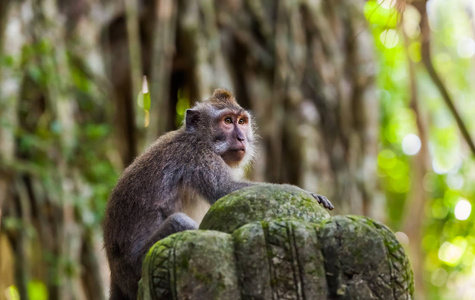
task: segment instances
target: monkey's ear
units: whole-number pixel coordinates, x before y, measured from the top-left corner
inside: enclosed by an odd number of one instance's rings
[[[185,121],[186,129],[189,130],[194,130],[197,128],[199,120],[200,120],[200,113],[198,110],[194,109],[187,109],[186,112]]]

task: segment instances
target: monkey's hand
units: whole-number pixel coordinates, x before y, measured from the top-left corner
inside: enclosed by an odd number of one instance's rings
[[[334,208],[334,206],[332,204],[325,196],[313,193],[310,193],[318,202],[319,203],[324,207],[329,210],[333,210]]]

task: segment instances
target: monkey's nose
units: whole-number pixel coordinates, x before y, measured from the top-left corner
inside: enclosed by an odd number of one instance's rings
[[[238,136],[237,139],[238,141],[243,142],[244,141],[244,137],[242,137]]]

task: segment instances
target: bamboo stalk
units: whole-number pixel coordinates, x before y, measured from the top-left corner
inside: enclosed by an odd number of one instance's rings
[[[128,43],[130,72],[132,88],[131,100],[134,104],[141,90],[142,70],[141,45],[140,36],[140,32],[138,12],[138,4],[137,0],[125,0],[126,19]],[[135,110],[136,127],[142,127],[144,115],[143,117],[142,111],[135,109],[135,104],[130,107]]]
[[[170,0],[158,0],[157,7],[153,39],[152,67],[151,76],[151,87],[150,94],[151,98],[150,117],[151,121],[150,126],[147,131],[147,145],[158,137],[158,136],[171,129],[169,125],[170,123],[169,105],[170,83],[172,71],[173,57],[175,53],[175,37],[177,17],[177,2]]]
[[[416,117],[416,124],[421,143],[421,148],[419,153],[412,158],[413,176],[411,190],[405,205],[404,231],[408,236],[410,241],[409,245],[409,249],[413,266],[415,281],[418,288],[416,292],[417,299],[423,299],[425,294],[424,271],[424,255],[422,249],[421,243],[423,235],[423,224],[425,220],[424,215],[424,211],[429,197],[423,187],[423,180],[429,168],[430,162],[429,145],[427,133],[427,127],[420,110],[419,103],[418,90],[415,73],[415,66],[408,53],[409,39],[403,25],[401,28],[405,46],[409,72],[410,94],[410,107],[414,110]]]

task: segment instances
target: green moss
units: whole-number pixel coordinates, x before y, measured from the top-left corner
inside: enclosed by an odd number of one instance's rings
[[[287,185],[262,184],[238,190],[220,199],[213,205],[205,216],[200,226],[200,229],[211,229],[231,233],[242,225],[256,221],[289,218],[309,222],[313,222],[318,223],[330,217],[327,211],[307,192],[295,186]]]

